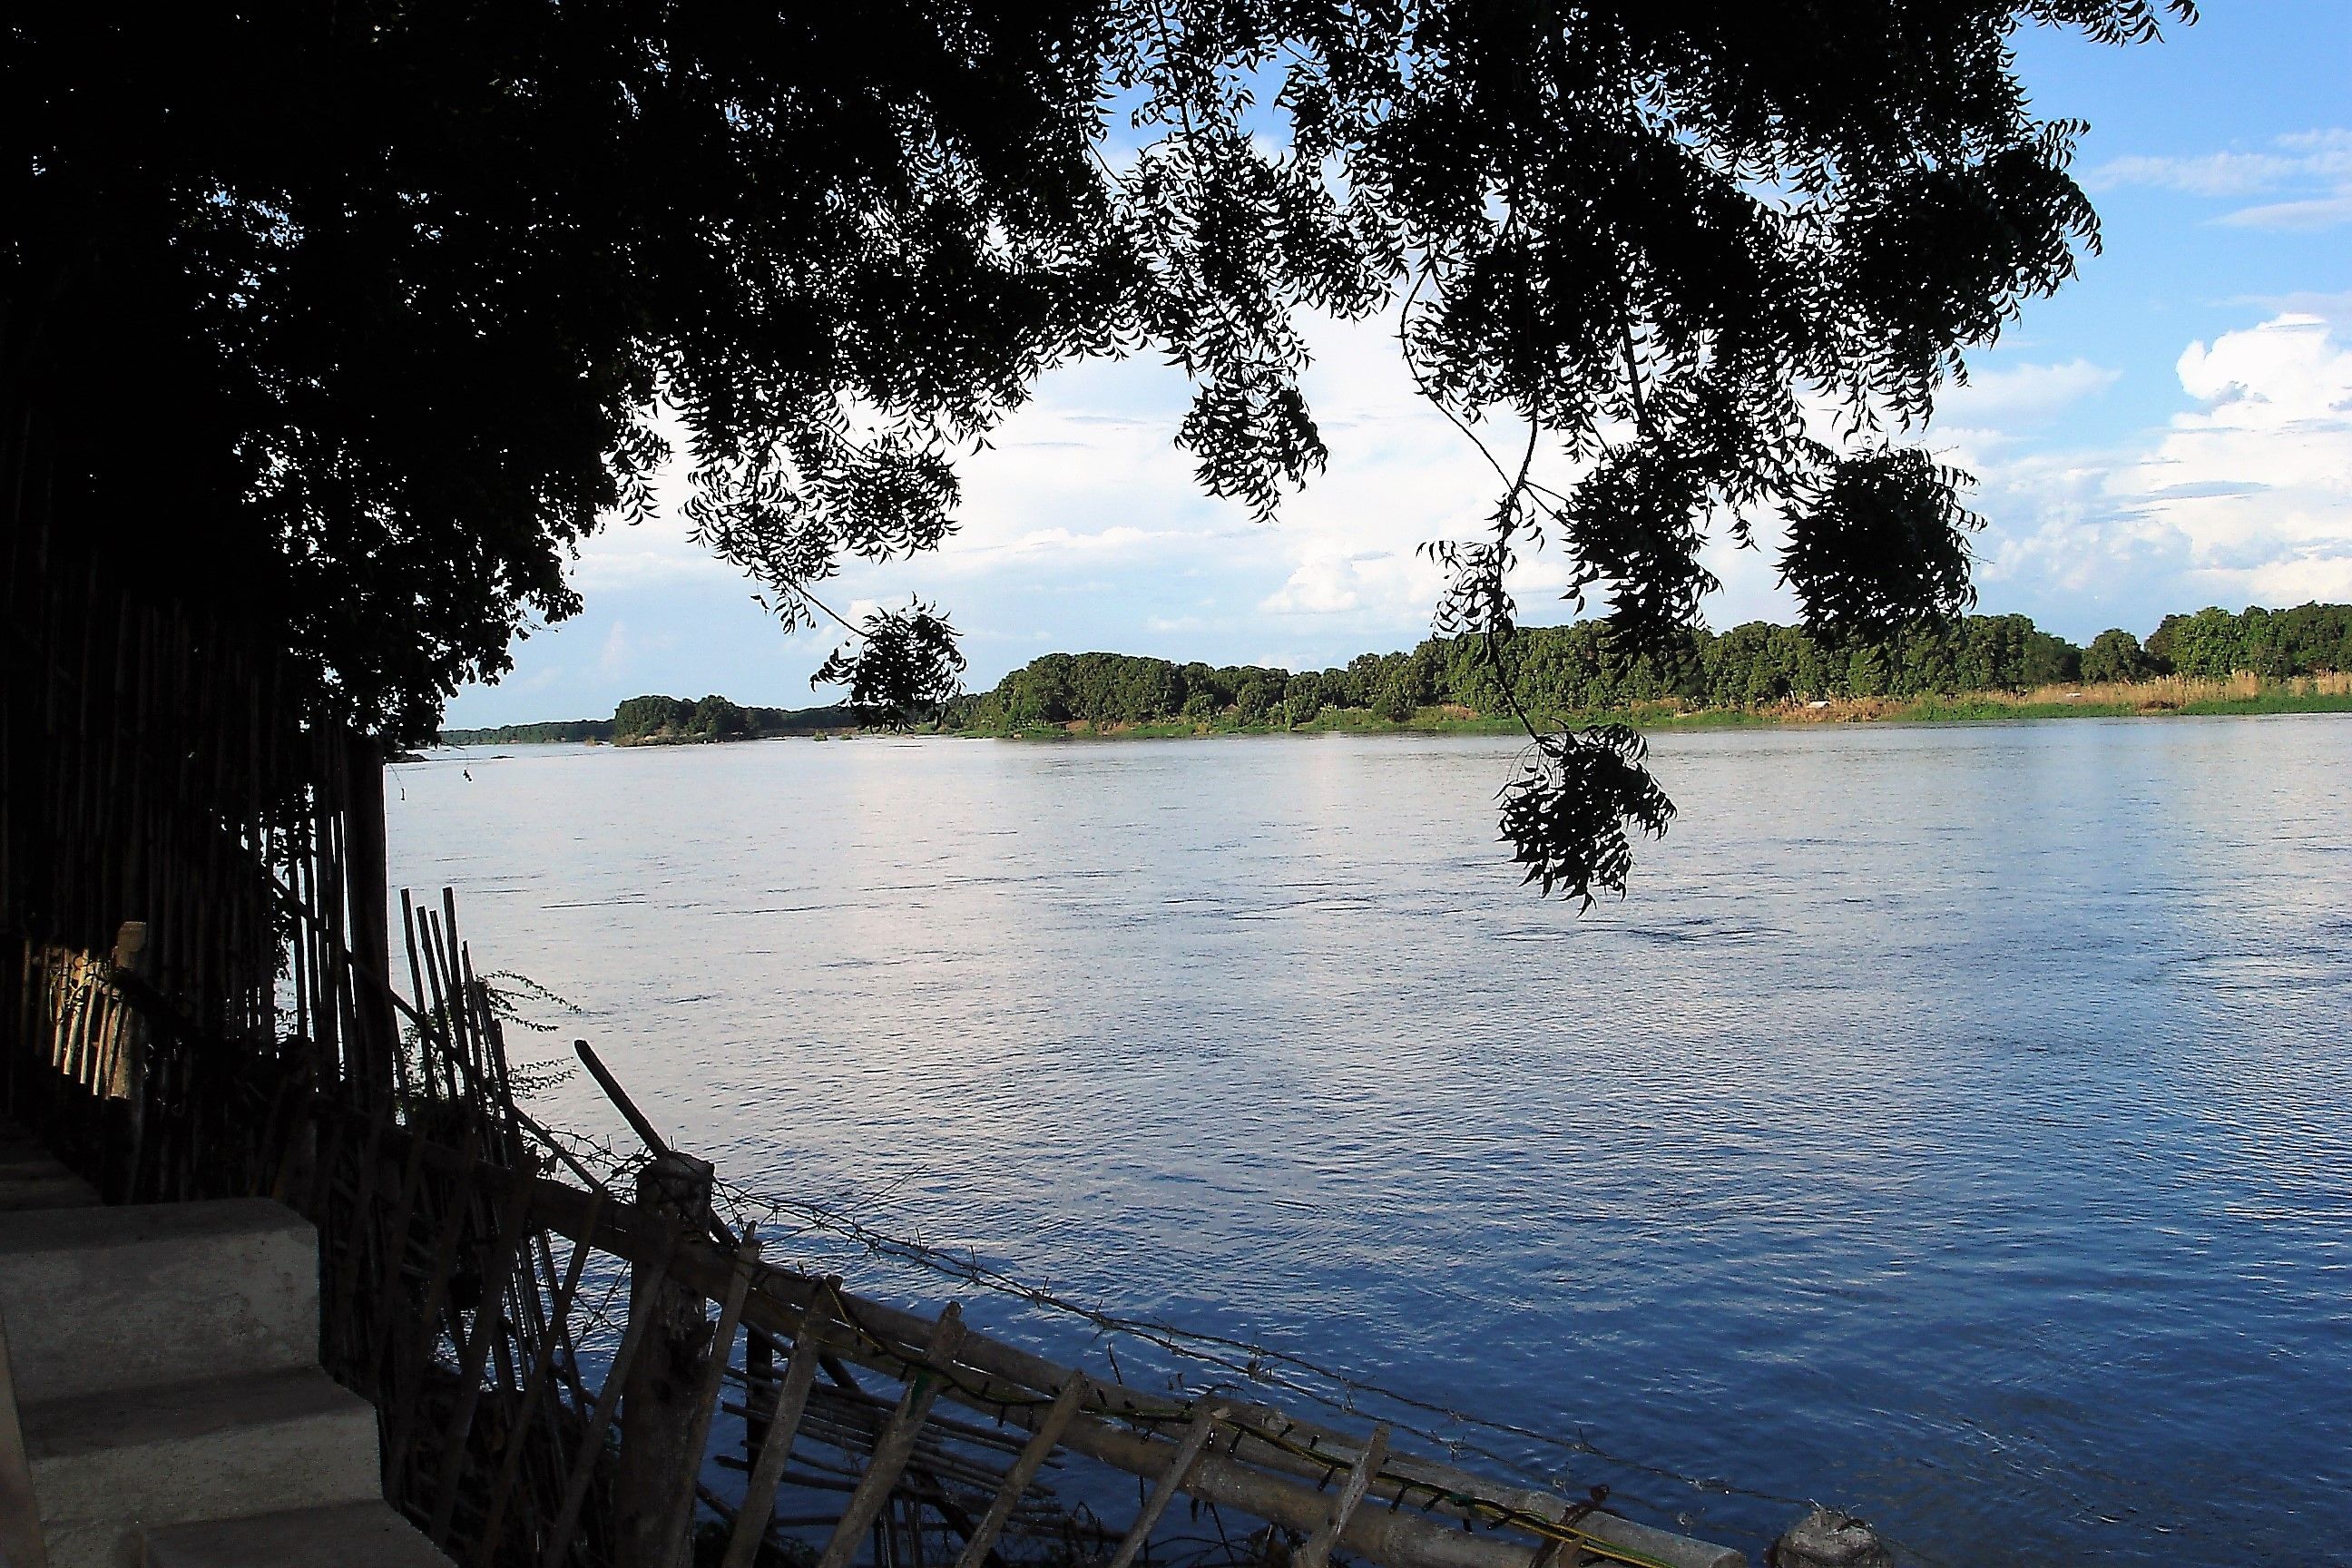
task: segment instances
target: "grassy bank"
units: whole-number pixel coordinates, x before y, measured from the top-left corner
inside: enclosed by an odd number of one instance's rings
[[[2147,717],[2352,711],[2352,673],[2325,673],[2310,677],[2267,680],[2243,674],[2215,681],[2170,676],[2141,682],[2046,686],[2022,692],[1991,691],[1901,700],[1858,698],[1752,708],[1706,708],[1647,702],[1627,710],[1549,715],[1577,725],[1614,721],[1652,731],[1871,722],[1953,722],[2101,717]],[[1390,721],[1360,709],[1328,709],[1305,724],[1249,723],[1229,715],[1207,721],[1173,721],[1100,727],[1083,721],[1005,731],[968,730],[952,732],[969,736],[1021,739],[1114,738],[1120,739],[1183,738],[1209,735],[1336,731],[1506,733],[1517,730],[1517,721],[1447,705],[1423,709],[1405,721]]]

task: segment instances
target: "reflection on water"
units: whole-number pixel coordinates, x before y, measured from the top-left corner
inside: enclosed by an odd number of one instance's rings
[[[1094,1300],[1306,1349],[1422,1395],[1749,1487],[1847,1504],[1947,1559],[1979,1563],[2352,1561],[2352,1186],[2346,1023],[2352,989],[2352,721],[2326,718],[1745,731],[1663,738],[1656,766],[1684,814],[1624,902],[1582,917],[1517,891],[1492,821],[1507,749],[1490,740],[1340,736],[1059,745],[866,740],[642,752],[525,748],[397,769],[391,823],[395,882],[457,886],[476,952],[581,1002],[579,1022],[660,1121],[751,1185],[858,1195],[878,1218]],[[1793,1510],[1585,1462],[1574,1469],[1751,1549]],[[615,1121],[581,1080],[549,1092],[551,1119],[604,1129]],[[974,1302],[978,1318],[1079,1354],[1072,1327]]]

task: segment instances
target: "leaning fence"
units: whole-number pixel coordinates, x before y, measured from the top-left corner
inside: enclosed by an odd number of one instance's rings
[[[966,1325],[955,1307],[928,1318],[762,1257],[758,1235],[730,1230],[712,1209],[714,1173],[635,1117],[647,1156],[623,1188],[527,1114],[508,1061],[499,1011],[458,931],[453,900],[404,901],[395,934],[383,882],[382,767],[367,743],[287,710],[276,661],[178,607],[142,603],[44,528],[20,527],[5,546],[0,762],[0,1110],[41,1132],[115,1202],[271,1193],[307,1215],[320,1234],[323,1364],[378,1405],[385,1496],[467,1568],[846,1568],[1253,1566],[1317,1568],[1342,1556],[1399,1568],[1541,1568],[1596,1563],[1727,1568],[1740,1556],[1615,1516],[1601,1501],[1521,1488],[1403,1450],[1387,1427],[1333,1426],[1230,1394],[1155,1394],[1055,1363]]]
[[[1017,1561],[1129,1565],[1168,1557],[1179,1503],[1194,1559],[1319,1568],[1336,1554],[1402,1568],[1548,1568],[1553,1563],[1731,1564],[1741,1557],[1621,1518],[1587,1500],[1513,1486],[1397,1448],[1385,1426],[1350,1432],[1231,1395],[1160,1395],[1058,1364],[967,1326],[956,1306],[931,1319],[762,1258],[757,1235],[732,1233],[714,1212],[712,1167],[668,1148],[594,1063],[650,1146],[630,1192],[617,1194],[515,1103],[499,1020],[444,908],[409,912],[414,982],[403,1100],[368,1105],[317,1095],[275,1178],[275,1189],[320,1225],[326,1264],[329,1364],[384,1410],[386,1492],[460,1563],[713,1563],[979,1568]],[[592,1348],[596,1290],[626,1292],[618,1334]],[[1105,1478],[1145,1483],[1129,1518],[1104,1522]]]

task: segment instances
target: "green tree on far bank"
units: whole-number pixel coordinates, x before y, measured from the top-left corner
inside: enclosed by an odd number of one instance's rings
[[[1994,691],[2019,693],[2063,683],[2129,683],[2172,672],[2215,679],[2240,672],[2282,680],[2352,668],[2352,605],[2311,604],[2287,609],[2169,616],[2146,643],[2120,627],[2103,631],[2084,648],[2040,629],[2025,616],[1969,616],[1915,626],[1874,638],[1827,641],[1798,626],[1750,621],[1719,634],[1702,628],[1663,648],[1636,647],[1597,620],[1518,631],[1509,698],[1530,715],[1562,721],[1650,707],[1756,710],[1815,700],[1877,697],[1901,701]],[[1206,729],[1307,725],[1336,710],[1400,725],[1435,707],[1496,717],[1509,711],[1503,687],[1469,637],[1427,639],[1410,650],[1360,654],[1341,667],[1300,672],[1098,652],[1042,655],[985,691],[960,695],[939,710],[937,728],[967,733],[1003,734],[1080,723],[1101,731],[1177,722]],[[651,694],[621,702],[612,719],[448,732],[450,742],[610,740],[627,744],[731,740],[824,732],[854,725],[856,717],[840,707],[793,710],[741,705],[714,694],[695,701]]]
[[[1517,709],[1541,719],[1565,720],[1662,703],[1687,709],[1759,710],[1796,702],[1856,698],[1904,700],[1990,691],[2020,693],[2066,683],[2139,680],[2174,668],[2158,650],[2181,650],[2194,662],[2180,673],[2221,678],[2241,669],[2278,679],[2352,668],[2352,605],[2313,605],[2288,610],[2168,616],[2145,649],[2132,633],[2112,628],[2084,648],[2039,628],[2024,615],[1971,616],[1919,623],[1873,637],[1824,638],[1800,626],[1752,621],[1718,634],[1701,627],[1661,646],[1634,643],[1601,620],[1516,631],[1507,682],[1477,637],[1430,638],[1411,650],[1358,656],[1343,667],[1310,671],[1226,667],[1102,653],[1046,655],[1006,676],[992,690],[957,698],[941,710],[942,729],[993,734],[1080,722],[1101,730],[1182,721],[1204,728],[1309,724],[1328,710],[1355,710],[1397,724],[1437,705],[1496,717]]]
[[[2128,683],[2146,679],[2157,673],[2157,667],[2132,632],[2112,627],[2099,634],[2084,651],[2081,661],[2083,680],[2093,684]]]
[[[680,700],[658,695],[644,695],[623,700],[616,709],[613,725],[613,738],[616,742],[627,743],[664,735],[682,732],[693,711],[691,705]]]

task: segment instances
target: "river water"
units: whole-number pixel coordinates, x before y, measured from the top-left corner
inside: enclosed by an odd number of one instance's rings
[[[2318,717],[1731,731],[1661,738],[1654,765],[1683,814],[1623,900],[1580,916],[1518,889],[1492,815],[1511,748],[1491,739],[1339,735],[1133,742],[777,742],[715,748],[470,750],[394,769],[388,811],[395,884],[455,889],[478,962],[523,972],[584,1009],[531,1050],[589,1036],[658,1122],[746,1185],[809,1195],[1085,1300],[1300,1351],[1422,1399],[1585,1443],[1629,1463],[1461,1427],[1538,1477],[1615,1486],[1626,1510],[1751,1552],[1811,1497],[1849,1507],[1948,1563],[2352,1563],[2352,718]],[[1058,1354],[1102,1356],[1069,1320],[965,1290],[974,1318]],[[543,1117],[603,1132],[620,1124],[581,1076],[541,1095]],[[936,1306],[947,1286],[866,1263],[851,1284]]]

